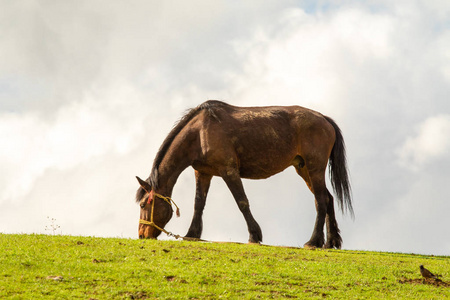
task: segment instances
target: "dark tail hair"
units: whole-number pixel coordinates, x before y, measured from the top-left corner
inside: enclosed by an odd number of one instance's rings
[[[329,117],[325,116],[326,120],[334,127],[336,135],[336,139],[329,160],[329,169],[332,186],[335,193],[338,199],[338,204],[344,214],[347,210],[354,219],[354,213],[352,205],[352,196],[350,183],[347,169],[346,154],[345,145],[341,130],[335,122]]]

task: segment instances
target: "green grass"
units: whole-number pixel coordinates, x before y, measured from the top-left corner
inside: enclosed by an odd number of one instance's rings
[[[268,299],[272,298],[361,299],[383,298],[410,299],[441,299],[450,297],[450,257],[358,251],[311,250],[253,245],[166,241],[61,236],[0,234],[0,299],[210,299]],[[443,283],[422,280],[419,271],[420,264],[441,275]]]

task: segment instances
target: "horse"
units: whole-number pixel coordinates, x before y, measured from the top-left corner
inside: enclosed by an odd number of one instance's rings
[[[353,216],[351,189],[348,175],[344,140],[340,129],[332,119],[318,112],[299,106],[239,107],[215,100],[209,100],[190,110],[176,123],[160,147],[156,155],[150,175],[145,181],[137,177],[140,186],[136,194],[136,202],[140,203],[139,238],[157,238],[163,230],[172,217],[173,213],[171,194],[178,177],[187,167],[192,166],[195,171],[196,191],[193,217],[186,238],[200,239],[203,227],[202,216],[212,176],[219,176],[225,181],[246,221],[249,234],[249,243],[262,243],[262,232],[250,209],[249,201],[244,190],[241,178],[254,179],[265,179],[292,166],[303,179],[315,198],[316,218],[313,232],[309,241],[304,244],[304,248],[341,248],[342,240],[335,216],[333,197],[326,187],[326,169],[328,164],[332,186],[343,214],[348,211]],[[326,242],[324,236],[324,228],[325,222],[327,231]]]

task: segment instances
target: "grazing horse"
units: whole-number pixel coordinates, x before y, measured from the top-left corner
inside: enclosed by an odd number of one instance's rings
[[[157,238],[173,214],[171,195],[178,177],[189,165],[195,169],[196,189],[194,215],[186,237],[200,238],[202,233],[202,216],[212,176],[220,176],[225,181],[246,221],[249,233],[249,243],[262,243],[262,233],[260,227],[252,215],[247,197],[240,178],[265,179],[284,170],[292,165],[314,195],[317,214],[313,234],[304,247],[340,248],[342,242],[335,216],[333,197],[327,189],[325,175],[326,168],[329,162],[331,182],[338,200],[339,205],[343,212],[347,210],[353,215],[350,186],[347,171],[344,141],[340,129],[332,119],[317,112],[300,106],[238,107],[214,100],[210,100],[189,111],[174,127],[164,141],[156,156],[150,176],[145,181],[138,178],[140,185],[136,195],[136,201],[140,203],[140,211],[139,238]],[[326,222],[327,240],[324,239],[324,226]]]

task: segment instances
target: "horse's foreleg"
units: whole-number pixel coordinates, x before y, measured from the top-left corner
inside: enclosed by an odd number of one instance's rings
[[[336,219],[335,220],[334,201],[332,196],[328,191],[328,200],[326,220],[327,232],[327,240],[324,246],[326,248],[333,248],[340,249],[342,244],[342,239],[339,233],[340,232]]]
[[[262,232],[260,227],[252,215],[250,209],[249,202],[244,190],[243,186],[242,181],[237,170],[233,169],[229,169],[221,175],[234,197],[236,202],[246,221],[248,227],[249,235],[249,243],[262,243]]]
[[[202,219],[203,211],[205,206],[207,194],[209,189],[212,176],[195,171],[196,183],[196,192],[194,208],[194,213],[192,221],[189,229],[185,237],[199,238],[201,237],[203,226]]]

